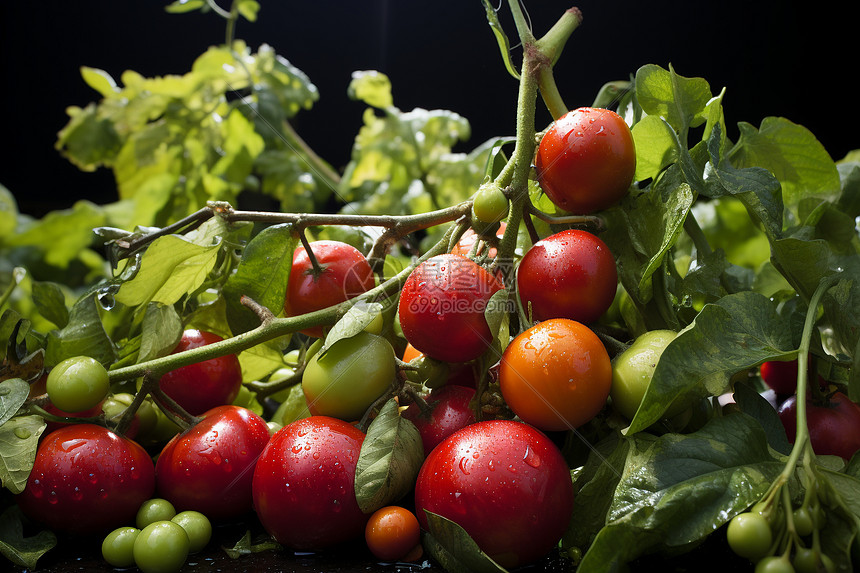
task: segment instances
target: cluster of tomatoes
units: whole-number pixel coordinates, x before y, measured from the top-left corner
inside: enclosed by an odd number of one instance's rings
[[[196,363],[162,375],[157,399],[112,394],[104,366],[86,357],[72,358],[51,369],[44,386],[55,415],[91,416],[103,412],[108,420],[124,419],[128,408],[135,413],[117,433],[95,422],[59,425],[43,437],[27,486],[17,499],[24,515],[58,532],[93,533],[113,531],[104,542],[106,560],[151,571],[175,571],[200,544],[178,535],[173,513],[193,512],[215,522],[255,517],[279,544],[294,550],[318,551],[363,535],[371,552],[382,560],[417,560],[422,553],[419,531],[433,528],[428,520],[445,517],[465,530],[482,551],[506,568],[534,562],[554,548],[568,526],[574,496],[569,467],[552,436],[587,424],[606,404],[613,384],[613,365],[603,342],[588,325],[605,314],[615,296],[618,278],[613,254],[595,233],[571,228],[540,239],[517,261],[513,286],[524,327],[500,346],[495,344],[485,313],[492,297],[507,287],[495,262],[495,247],[479,254],[487,239],[469,230],[452,252],[429,258],[416,267],[403,286],[396,309],[397,335],[379,319],[354,336],[337,340],[320,351],[325,331],[317,326],[301,332],[319,340],[302,355],[302,412],[266,419],[240,404],[243,387],[238,360],[232,355]],[[633,180],[635,157],[631,133],[624,120],[609,110],[581,108],[559,119],[544,135],[535,160],[538,179],[546,194],[561,208],[577,214],[595,213],[621,200]],[[357,504],[353,482],[365,434],[361,428],[380,400],[393,395],[401,401],[400,415],[417,427],[425,454],[410,501],[365,512]],[[286,316],[304,315],[357,296],[373,288],[376,279],[363,253],[338,241],[317,241],[296,249],[284,307]],[[474,199],[474,220],[496,226],[501,237],[510,198],[492,184],[483,186]],[[187,330],[175,353],[221,340],[208,332]],[[156,563],[138,556],[138,547],[159,547],[178,558]],[[163,410],[182,412],[194,422],[183,430]],[[151,505],[158,517],[127,525]]]

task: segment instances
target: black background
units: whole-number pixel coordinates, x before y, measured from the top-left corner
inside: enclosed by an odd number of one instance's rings
[[[768,115],[783,116],[812,130],[835,160],[860,145],[858,134],[856,33],[860,8],[858,2],[692,1],[653,0],[635,2],[579,0],[585,22],[574,34],[555,70],[567,106],[589,105],[603,82],[628,78],[642,64],[672,65],[680,75],[705,77],[715,94],[726,87],[724,104],[730,137],[735,137],[739,120],[757,125]],[[472,124],[472,137],[460,150],[469,150],[490,137],[513,134],[517,84],[505,70],[479,0],[321,0],[293,2],[263,0],[257,23],[240,22],[235,36],[246,40],[254,51],[265,42],[309,75],[322,95],[314,109],[299,114],[294,123],[303,137],[336,168],[346,164],[364,105],[348,100],[346,92],[352,71],[378,69],[392,78],[396,106],[406,111],[415,107],[450,109],[464,115]],[[167,14],[163,8],[170,2],[145,0],[95,0],[32,2],[4,1],[0,5],[0,135],[4,145],[0,160],[0,182],[13,192],[21,211],[36,216],[84,198],[101,203],[117,199],[111,172],[81,173],[54,150],[57,132],[67,123],[66,106],[83,106],[99,97],[80,78],[80,65],[102,68],[117,78],[128,68],[147,76],[186,73],[199,53],[224,40],[224,21],[213,13]],[[537,35],[541,35],[569,5],[567,0],[531,0],[526,3]],[[512,39],[515,35],[506,3],[500,17]],[[538,125],[548,123],[550,115],[540,108]]]

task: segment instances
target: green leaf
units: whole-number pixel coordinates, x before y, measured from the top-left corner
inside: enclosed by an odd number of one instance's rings
[[[100,69],[82,66],[80,71],[85,83],[98,92],[104,97],[109,97],[119,92],[120,90],[115,81],[106,71]]]
[[[197,245],[178,235],[170,235],[157,238],[144,253],[141,262],[141,271],[131,280],[122,284],[116,296],[117,301],[128,306],[135,306],[145,304],[151,301],[171,305],[200,286],[214,267],[220,248],[219,244],[204,246]]]
[[[247,20],[251,22],[256,22],[260,6],[256,0],[238,0],[236,7],[239,13]]]
[[[660,117],[647,115],[634,125],[632,129],[636,153],[636,170],[634,179],[640,181],[655,177],[669,165],[677,160],[677,150],[674,137],[670,132],[670,127]]]
[[[736,145],[728,154],[736,168],[759,167],[766,169],[778,179],[782,188],[782,202],[797,216],[797,208],[801,199],[814,196],[826,199],[836,199],[840,191],[840,179],[836,166],[820,142],[804,127],[779,117],[766,117],[758,129],[747,123],[739,123],[740,137]]]
[[[391,91],[391,84],[389,78],[384,74],[374,70],[368,71],[354,71],[348,89],[348,95],[351,99],[361,101],[370,106],[380,109],[387,109],[393,106],[393,97]]]
[[[239,334],[257,327],[260,321],[254,312],[241,303],[241,297],[246,296],[270,310],[276,316],[283,314],[284,302],[294,253],[299,239],[293,234],[291,225],[281,224],[265,228],[246,245],[235,273],[230,276],[224,286],[223,293],[226,303],[227,318],[232,334]]]
[[[424,453],[420,434],[412,422],[400,416],[396,400],[392,398],[382,408],[376,418],[371,422],[361,448],[356,470],[355,483],[356,498],[359,506],[364,513],[370,513],[384,506],[400,499],[410,492],[424,459]]]
[[[62,328],[67,325],[69,318],[69,312],[66,306],[65,299],[65,295],[60,285],[52,282],[38,282],[34,281],[32,287],[32,295],[33,301],[41,315],[55,324],[57,327]]]
[[[18,410],[27,398],[29,393],[30,387],[28,383],[19,378],[11,378],[0,382],[0,426],[10,419]]]
[[[510,52],[510,43],[501,25],[495,7],[487,0],[482,0],[485,10],[487,19],[491,29],[497,41],[505,67],[513,78],[519,80],[520,78],[519,74],[511,59]]]
[[[55,534],[48,530],[41,530],[34,535],[24,538],[23,516],[17,505],[11,505],[0,514],[0,552],[15,565],[31,570],[35,570],[39,559],[50,550],[56,546],[57,542]]]
[[[100,116],[96,104],[90,104],[85,108],[71,107],[66,110],[70,118],[67,125],[60,130],[55,147],[71,162],[83,171],[93,171],[98,167],[111,161],[115,157],[121,146],[121,139],[115,128],[114,124],[110,120]]]
[[[350,338],[365,330],[376,318],[382,314],[385,309],[384,305],[379,302],[369,302],[361,300],[353,305],[332,327],[327,334],[324,343],[317,352],[320,357],[339,340]]]
[[[773,406],[761,395],[748,384],[735,384],[733,395],[736,403],[744,413],[757,420],[767,435],[768,442],[773,449],[785,455],[789,455],[793,446],[788,441],[785,428]]]
[[[176,0],[164,8],[169,13],[184,13],[189,12],[203,8],[207,5],[205,0]]]
[[[425,540],[430,542],[427,547],[432,556],[442,563],[446,570],[455,573],[502,573],[507,571],[482,551],[463,528],[447,518],[424,509],[426,514],[429,533]]]
[[[183,327],[181,319],[172,305],[166,305],[151,301],[145,308],[141,330],[142,334],[137,362],[142,362],[168,355],[176,348],[182,335]]]
[[[776,304],[760,294],[746,291],[726,296],[714,303],[705,305],[692,324],[684,330],[666,347],[656,368],[652,379],[629,429],[631,434],[645,429],[660,419],[668,407],[677,399],[689,404],[701,397],[720,395],[727,389],[731,376],[740,371],[751,368],[771,358],[782,356],[795,349],[789,325],[776,311]]]
[[[740,412],[729,416],[716,417],[697,432],[685,435],[669,433],[655,440],[652,436],[629,437],[633,442],[604,527],[599,532],[580,565],[581,571],[600,572],[617,571],[638,556],[663,548],[681,551],[689,549],[760,498],[783,468],[783,462],[771,457],[764,432],[756,421]]]
[[[21,493],[24,489],[35,460],[39,438],[47,426],[42,416],[32,415],[13,418],[0,425],[0,483],[15,495]]]
[[[62,329],[49,333],[47,343],[45,360],[47,365],[52,366],[67,358],[75,356],[89,356],[104,364],[110,364],[115,359],[115,352],[113,343],[107,335],[99,315],[98,306],[95,293],[89,293],[79,299],[73,306],[71,310],[68,324]]]
[[[671,66],[668,71],[656,65],[651,64],[640,67],[636,73],[635,80],[637,100],[645,113],[663,118],[679,133],[685,134],[690,127],[695,127],[704,121],[704,113],[712,96],[709,84],[703,78],[688,78],[678,75]]]

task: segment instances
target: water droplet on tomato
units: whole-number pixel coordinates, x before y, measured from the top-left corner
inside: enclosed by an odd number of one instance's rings
[[[468,466],[468,461],[466,457],[462,457],[459,462],[459,467],[461,471],[464,475],[470,475],[470,471],[468,469],[467,464]]]
[[[538,468],[541,464],[540,456],[529,447],[527,445],[523,460],[525,463],[534,468]]]
[[[64,452],[68,452],[87,443],[85,439],[75,438],[77,439],[66,440],[59,445]]]

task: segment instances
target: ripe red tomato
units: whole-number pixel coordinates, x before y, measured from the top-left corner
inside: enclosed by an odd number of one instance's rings
[[[492,341],[492,335],[484,315],[488,299],[504,286],[493,275],[470,259],[459,255],[443,254],[431,258],[418,265],[406,280],[401,292],[398,309],[401,327],[406,340],[419,351],[432,358],[448,362],[466,362],[476,358],[487,349]]]
[[[322,270],[322,274],[316,275],[306,249],[300,245],[294,252],[284,309],[287,316],[296,316],[323,309],[342,302],[368,291],[375,286],[375,279],[371,268],[365,256],[355,247],[343,242],[322,240],[310,243],[311,249]],[[321,338],[324,332],[322,327],[313,327],[300,332],[312,337]]]
[[[406,508],[398,506],[387,506],[379,509],[370,516],[365,529],[365,539],[369,549],[378,558],[385,561],[395,561],[402,560],[413,551],[420,542],[420,525],[414,514]]]
[[[251,489],[254,466],[270,437],[266,421],[251,411],[237,406],[227,405],[217,407],[204,414],[202,420],[186,431],[173,437],[164,447],[156,462],[157,491],[161,497],[171,502],[178,511],[195,510],[214,520],[237,517],[253,510]]]
[[[155,487],[155,472],[151,457],[141,446],[100,426],[89,424],[73,424],[61,428],[45,436],[38,447],[34,465],[24,491],[16,497],[18,504],[25,515],[55,531],[85,534],[105,532],[133,521],[141,504],[152,497]]]
[[[504,567],[511,568],[532,562],[549,552],[557,543],[568,526],[574,498],[569,469],[558,448],[540,431],[524,423],[507,420],[491,420],[472,424],[454,433],[430,452],[419,473],[415,488],[416,513],[423,528],[428,528],[426,510],[445,517],[463,527],[482,550]]]
[[[587,214],[608,208],[622,199],[627,193],[635,175],[636,155],[631,129],[619,115],[608,109],[584,107],[569,112],[557,120],[544,135],[537,149],[535,165],[540,186],[553,203],[563,210],[578,214]]]
[[[764,362],[760,367],[760,376],[767,386],[774,390],[778,395],[785,396],[795,393],[797,384],[798,366],[798,361],[795,359],[786,361],[772,361]],[[812,371],[812,362],[808,361],[807,379],[811,381],[813,375],[816,375],[819,385],[823,388],[827,384],[823,377]]]
[[[159,384],[162,390],[190,414],[197,416],[215,407],[232,403],[238,395],[242,381],[240,364],[236,355],[228,355],[188,365],[166,373],[161,378]],[[177,353],[207,345],[223,340],[219,335],[204,331],[191,329],[185,331],[173,353]]]
[[[618,278],[615,260],[607,245],[597,235],[581,230],[564,230],[537,242],[526,253],[518,265],[517,276],[517,288],[522,303],[527,313],[530,305],[533,318],[538,321],[553,318],[566,318],[587,324],[599,319],[612,304],[616,294]]]
[[[258,460],[253,479],[253,496],[255,509],[262,525],[280,544],[295,550],[318,550],[362,536],[368,517],[360,509],[356,500],[354,488],[355,473],[364,434],[349,422],[325,416],[312,416],[289,424],[274,434]]]
[[[836,455],[848,460],[860,449],[860,407],[841,392],[835,392],[825,404],[815,404],[807,398],[807,422],[811,444],[816,454],[823,455]],[[782,403],[778,409],[778,414],[785,428],[789,441],[793,444],[796,434],[796,421],[797,395],[792,395]]]
[[[567,319],[552,319],[539,323],[518,335],[505,349],[500,363],[499,382],[503,398],[514,413],[523,421],[545,431],[560,431],[577,428],[592,419],[605,405],[611,388],[612,370],[610,359],[600,339],[587,327],[578,322]]]
[[[458,242],[451,251],[451,253],[467,257],[474,244],[479,238],[478,234],[474,230],[470,228],[463,234]],[[500,239],[502,238],[506,229],[506,223],[501,221],[495,235]],[[487,252],[488,258],[495,258],[498,250],[494,247],[490,247]]]
[[[474,411],[470,407],[470,402],[475,394],[476,389],[450,384],[433,390],[425,400],[431,411],[425,413],[417,403],[410,404],[402,413],[403,417],[413,422],[419,431],[422,439],[425,455],[429,454],[439,443],[456,431],[468,425],[476,422]]]

